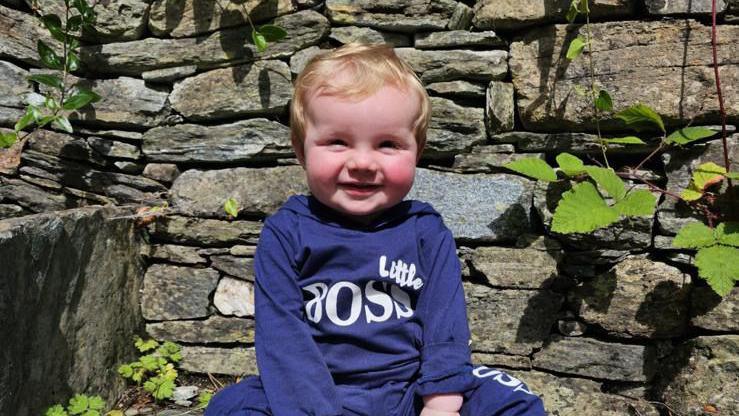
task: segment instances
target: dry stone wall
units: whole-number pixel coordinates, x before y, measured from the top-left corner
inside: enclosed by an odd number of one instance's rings
[[[549,233],[554,201],[565,189],[557,185],[544,186],[504,171],[503,164],[527,155],[550,159],[563,150],[584,157],[598,155],[591,108],[576,86],[587,82],[586,60],[566,61],[566,44],[585,29],[579,24],[566,24],[567,0],[510,1],[506,0],[453,1],[247,0],[237,7],[227,0],[111,0],[98,4],[99,26],[86,35],[82,53],[84,68],[74,75],[103,95],[103,100],[72,115],[75,134],[44,131],[29,141],[18,170],[0,175],[0,218],[99,204],[170,204],[167,213],[149,226],[150,242],[141,305],[149,336],[184,344],[182,367],[191,371],[233,375],[254,374],[253,256],[263,220],[292,194],[307,192],[304,178],[289,148],[287,113],[292,81],[312,55],[351,41],[391,43],[416,71],[432,97],[433,113],[427,148],[410,197],[427,200],[440,211],[457,239],[464,274],[475,362],[510,370],[542,395],[549,412],[558,415],[666,414],[668,407],[681,414],[701,414],[708,404],[726,415],[739,413],[739,318],[739,288],[720,300],[696,276],[691,254],[670,248],[671,239],[692,213],[663,197],[656,216],[631,218],[586,236]],[[593,60],[597,82],[613,94],[616,109],[641,101],[657,109],[671,127],[687,124],[717,126],[719,119],[710,50],[710,0],[594,0],[592,4]],[[0,0],[0,127],[10,128],[22,112],[24,95],[34,91],[24,77],[41,71],[35,49],[37,39],[51,41],[30,13],[27,0]],[[733,126],[739,121],[739,1],[719,0],[718,56],[734,161],[738,137]],[[689,149],[668,152],[642,169],[646,177],[672,190],[685,186],[697,164],[721,159],[720,142],[711,140]],[[272,22],[286,28],[289,35],[260,54],[250,42],[246,13],[257,23]],[[657,146],[647,132],[647,147],[615,146],[611,151],[614,165],[634,165]],[[233,196],[243,208],[238,219],[227,219],[222,203]],[[610,134],[625,133],[624,127],[607,116],[600,127]],[[42,10],[53,10],[60,1],[39,1]]]

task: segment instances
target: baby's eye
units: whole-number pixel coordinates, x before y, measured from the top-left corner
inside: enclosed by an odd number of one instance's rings
[[[340,139],[330,139],[332,140],[328,140],[327,143],[330,146],[337,146],[335,147],[341,146],[345,146],[346,144],[346,142],[344,140]]]
[[[400,146],[397,142],[389,140],[387,140],[380,143],[380,148],[385,148],[398,149],[401,147]]]

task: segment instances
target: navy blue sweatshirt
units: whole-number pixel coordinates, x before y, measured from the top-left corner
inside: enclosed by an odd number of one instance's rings
[[[389,382],[416,383],[418,395],[463,392],[475,383],[470,364],[469,334],[459,262],[453,237],[436,211],[428,204],[416,201],[404,201],[391,208],[367,225],[353,223],[311,197],[293,196],[265,223],[255,256],[256,348],[259,373],[273,414],[278,416],[300,414],[337,416],[342,414],[342,401],[336,386],[351,385],[373,390]]]

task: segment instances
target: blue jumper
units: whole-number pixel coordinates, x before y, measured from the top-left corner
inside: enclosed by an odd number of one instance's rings
[[[404,201],[389,209],[369,224],[358,224],[328,208],[312,197],[293,196],[264,225],[255,257],[256,352],[260,377],[252,377],[224,390],[213,398],[205,415],[315,415],[416,416],[422,407],[421,396],[437,393],[462,393],[466,397],[462,415],[544,415],[541,401],[518,380],[499,371],[481,367],[474,370],[470,362],[469,334],[459,262],[453,237],[431,205],[417,201]]]

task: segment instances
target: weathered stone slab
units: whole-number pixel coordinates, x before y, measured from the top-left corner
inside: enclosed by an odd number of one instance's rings
[[[193,38],[171,39],[146,38],[142,40],[81,47],[81,59],[87,67],[94,68],[96,72],[138,76],[144,72],[163,68],[195,65],[200,69],[205,69],[254,61],[258,59],[272,59],[288,57],[296,51],[316,44],[329,33],[329,21],[317,12],[306,10],[277,18],[273,23],[286,29],[288,36],[280,41],[271,43],[266,51],[260,54],[248,39],[249,31],[240,27],[216,32],[212,34]],[[239,77],[236,70],[234,76]]]
[[[424,157],[435,158],[452,155],[464,152],[476,144],[484,143],[486,139],[484,121],[484,110],[479,108],[460,106],[450,100],[438,97],[431,97],[432,114],[427,135],[426,147],[424,151]]]
[[[9,62],[0,61],[0,105],[10,107],[24,107],[24,95],[33,91],[31,83],[25,78],[30,74],[25,70]]]
[[[227,277],[223,277],[218,284],[213,300],[213,304],[220,313],[224,315],[241,317],[254,316],[254,288],[253,283]]]
[[[279,123],[265,119],[252,119],[229,124],[213,126],[206,126],[187,124],[154,128],[145,133],[142,148],[143,153],[149,161],[168,162],[230,162],[271,160],[292,155],[288,128]]]
[[[635,400],[615,395],[601,393],[601,383],[586,379],[563,377],[537,371],[517,371],[512,373],[528,385],[529,389],[541,397],[544,403],[545,409],[552,415],[605,416],[621,416],[631,414],[635,409],[638,415],[648,416],[659,416],[659,410],[645,400]]]
[[[471,353],[471,358],[473,366],[482,365],[496,367],[530,370],[531,368],[531,361],[529,357],[515,355],[497,354],[474,352]]]
[[[208,120],[238,116],[263,116],[283,112],[292,95],[291,75],[288,65],[280,61],[261,61],[248,65],[213,70],[184,80],[175,84],[169,100],[174,108],[189,120]]]
[[[146,71],[141,74],[141,76],[145,81],[155,83],[169,83],[184,78],[188,77],[197,73],[198,67],[195,65],[184,65],[186,66],[171,67]]]
[[[557,263],[561,254],[557,251],[545,251],[534,249],[507,248],[501,247],[479,247],[473,251],[469,258],[472,268],[482,274],[490,285],[498,287],[515,288],[539,289],[548,288],[557,277]]]
[[[190,214],[213,217],[226,217],[223,204],[230,196],[237,201],[243,213],[267,215],[275,212],[290,195],[308,192],[302,168],[298,166],[254,169],[244,168],[205,171],[193,170],[186,171],[175,181],[170,190],[170,200],[173,206]]]
[[[379,29],[400,32],[414,33],[420,31],[442,30],[446,28],[458,2],[451,0],[440,0],[431,2],[420,0],[406,0],[390,2],[379,2],[367,0],[326,0],[325,5],[327,15],[332,22],[341,25],[367,26]]]
[[[166,0],[157,0],[152,3],[149,18],[149,30],[158,37],[173,37],[177,38],[196,35],[234,26],[244,26],[248,24],[247,15],[255,23],[296,11],[295,7],[290,0],[250,0],[242,2],[218,2],[211,0],[190,0],[173,2]]]
[[[83,139],[59,132],[47,130],[38,130],[30,136],[26,149],[32,150],[60,158],[85,161],[100,166],[106,166],[105,159]]]
[[[94,8],[96,15],[95,23],[91,29],[83,33],[83,39],[95,43],[133,40],[138,39],[143,35],[149,13],[149,2],[144,0],[118,0],[114,1],[101,1],[96,3]],[[38,7],[42,15],[53,13],[64,17],[65,11],[63,0],[24,0],[28,5]]]
[[[94,137],[88,137],[87,142],[95,151],[103,156],[120,159],[138,160],[141,156],[141,151],[138,146],[114,140],[92,136]]]
[[[428,91],[435,94],[453,99],[485,99],[486,87],[482,85],[464,81],[450,81],[448,82],[437,82],[426,85],[427,92]]]
[[[712,0],[645,0],[647,9],[650,14],[659,15],[688,14],[712,14]],[[725,12],[727,8],[727,3],[723,0],[716,0],[716,12],[721,13]]]
[[[168,261],[169,262],[189,265],[202,264],[206,263],[206,259],[200,255],[195,247],[187,246],[165,244],[163,245],[152,245],[148,255],[152,259]]]
[[[171,184],[181,173],[176,164],[160,163],[149,163],[144,168],[142,174],[143,176],[157,181],[162,183]]]
[[[486,97],[485,120],[488,133],[493,134],[514,129],[514,89],[512,84],[508,83],[492,81],[488,87]]]
[[[215,255],[210,257],[212,267],[229,275],[244,280],[254,282],[254,270],[253,259],[249,258],[233,256],[234,255]]]
[[[522,158],[527,158],[534,157],[544,159],[545,154],[539,153],[514,153],[513,147],[509,145],[484,145],[482,146],[474,146],[469,152],[455,155],[454,161],[452,167],[453,170],[460,173],[469,173],[482,172],[486,173],[495,172],[505,172],[509,171],[503,165]]]
[[[447,27],[450,30],[467,30],[471,29],[474,12],[472,8],[460,1],[456,5],[453,13],[449,20]]]
[[[688,322],[688,300],[690,293],[690,276],[683,273],[677,268],[641,257],[629,257],[607,272],[575,288],[568,297],[571,309],[587,322],[601,327],[612,335],[624,337],[673,338],[683,335]]]
[[[516,239],[520,234],[529,230],[531,226],[529,215],[532,191],[531,182],[520,177],[505,174],[491,175],[482,174],[464,175],[436,172],[425,169],[418,169],[413,187],[407,198],[430,202],[442,215],[446,224],[452,231],[455,237],[460,239],[490,242],[511,241]]]
[[[367,27],[344,26],[342,27],[332,27],[329,37],[330,39],[342,44],[357,42],[362,43],[385,43],[390,44],[396,47],[401,47],[412,46],[411,38],[407,34],[402,34],[378,31]]]
[[[174,320],[207,317],[209,313],[209,295],[216,287],[218,280],[218,272],[211,269],[199,269],[187,267],[158,264],[153,264],[147,271],[144,279],[141,308],[144,318],[148,320]]]
[[[712,162],[724,167],[723,145],[721,140],[713,140],[707,143],[694,145],[683,148],[672,149],[664,153],[662,158],[665,165],[665,171],[668,179],[666,189],[671,192],[680,195],[684,189],[688,187],[693,173],[702,163]],[[677,234],[682,227],[690,222],[703,221],[702,216],[698,215],[684,202],[678,202],[672,197],[666,197],[659,205],[657,211],[658,229],[660,233],[671,235]],[[727,141],[729,156],[729,160],[736,160],[739,155],[739,134],[733,134]],[[735,197],[733,206],[730,199],[723,197],[718,199],[718,204],[724,212],[736,212],[739,208]]]
[[[548,344],[540,351],[534,354],[533,368],[555,371],[561,373],[584,376],[598,379],[643,382],[649,381],[655,374],[657,366],[655,351],[651,348],[639,345],[630,345],[600,341],[586,338],[565,338],[558,336],[553,336]]]
[[[68,207],[68,201],[66,196],[50,193],[39,187],[18,179],[13,179],[0,177],[0,200],[8,202],[13,202],[26,209],[33,212],[42,212],[62,210]]]
[[[20,206],[12,204],[0,204],[0,219],[4,219],[23,216],[29,213]]]
[[[290,57],[290,70],[293,76],[297,77],[298,74],[302,72],[305,66],[308,62],[312,58],[317,55],[326,53],[331,50],[327,49],[322,49],[317,46],[311,46],[311,47],[298,51]]]
[[[211,316],[205,320],[171,321],[148,323],[146,329],[147,334],[160,341],[168,340],[178,342],[207,344],[212,343],[254,343],[254,323],[252,319],[229,318],[218,316]]]
[[[460,50],[426,51],[409,48],[397,48],[396,53],[410,65],[424,83],[440,82],[458,80],[484,81],[499,80],[504,78],[508,71],[508,52],[503,50],[479,51]]]
[[[517,2],[513,0],[482,0],[476,2],[474,9],[475,15],[473,21],[474,26],[479,29],[512,30],[524,27],[553,21],[562,23],[566,21],[565,16],[571,2],[567,0],[536,0],[524,2]],[[591,18],[605,17],[613,18],[633,15],[635,8],[635,0],[596,0],[588,2],[591,10]]]
[[[257,248],[254,246],[239,245],[235,245],[229,249],[229,253],[234,256],[244,256],[253,257]]]
[[[182,359],[179,364],[179,368],[189,372],[234,375],[232,376],[254,375],[258,374],[255,350],[252,348],[221,348],[190,346],[184,346],[181,351],[182,355]]]
[[[261,223],[249,221],[225,221],[177,216],[166,216],[159,219],[149,227],[149,232],[158,239],[169,242],[210,246],[224,246],[236,243],[256,243],[262,227]]]
[[[535,291],[509,290],[499,290],[480,285],[465,283],[465,289],[468,307],[468,318],[472,337],[471,347],[474,351],[483,352],[528,355],[535,349],[541,347],[550,336],[550,331],[563,300],[561,295],[547,290]]]
[[[434,49],[479,47],[492,48],[504,48],[507,46],[506,41],[499,37],[492,31],[476,32],[472,32],[465,30],[452,30],[454,31],[421,33],[415,35],[414,47],[418,49]]]
[[[683,125],[689,121],[694,123],[719,122],[718,104],[713,78],[710,26],[692,21],[663,21],[646,22],[615,22],[590,25],[593,39],[592,56],[596,84],[611,93],[616,111],[638,102],[647,104],[660,114],[668,125]],[[521,121],[527,130],[542,131],[594,130],[592,103],[587,95],[582,96],[574,92],[575,85],[589,85],[589,59],[569,61],[562,57],[575,34],[569,25],[556,25],[533,30],[511,45],[511,57],[510,64]],[[718,34],[718,55],[726,112],[730,119],[739,115],[739,66],[736,58],[739,54],[739,27],[726,24]],[[602,130],[621,130],[625,128],[622,121],[606,116],[600,124]]]
[[[736,393],[739,389],[739,376],[736,371],[739,366],[739,335],[726,335],[724,336],[700,337],[687,341],[676,349],[663,366],[657,390],[659,396],[675,413],[694,415],[706,414],[703,407],[709,404],[715,407],[722,414],[732,415],[739,414],[739,397]]]
[[[602,154],[597,135],[582,133],[554,133],[550,134],[519,131],[513,131],[496,134],[491,136],[491,142],[496,143],[513,144],[519,152],[567,152],[577,154]],[[626,145],[612,144],[608,146],[608,154],[648,154],[657,147],[652,143],[656,140],[651,140],[647,137],[642,137],[649,144],[645,145]]]
[[[0,4],[0,59],[5,58],[10,58],[19,60],[37,66],[42,66],[37,50],[37,41],[42,40],[57,51],[61,51],[61,44],[50,36],[47,30],[33,15],[5,7]]]
[[[691,294],[691,317],[690,324],[693,326],[714,331],[728,332],[729,331],[739,331],[739,288],[735,287],[731,292],[722,298],[718,295],[709,287],[695,287]]]
[[[24,112],[19,108],[12,108],[0,106],[0,125],[5,127],[12,128],[17,121],[23,116]]]

